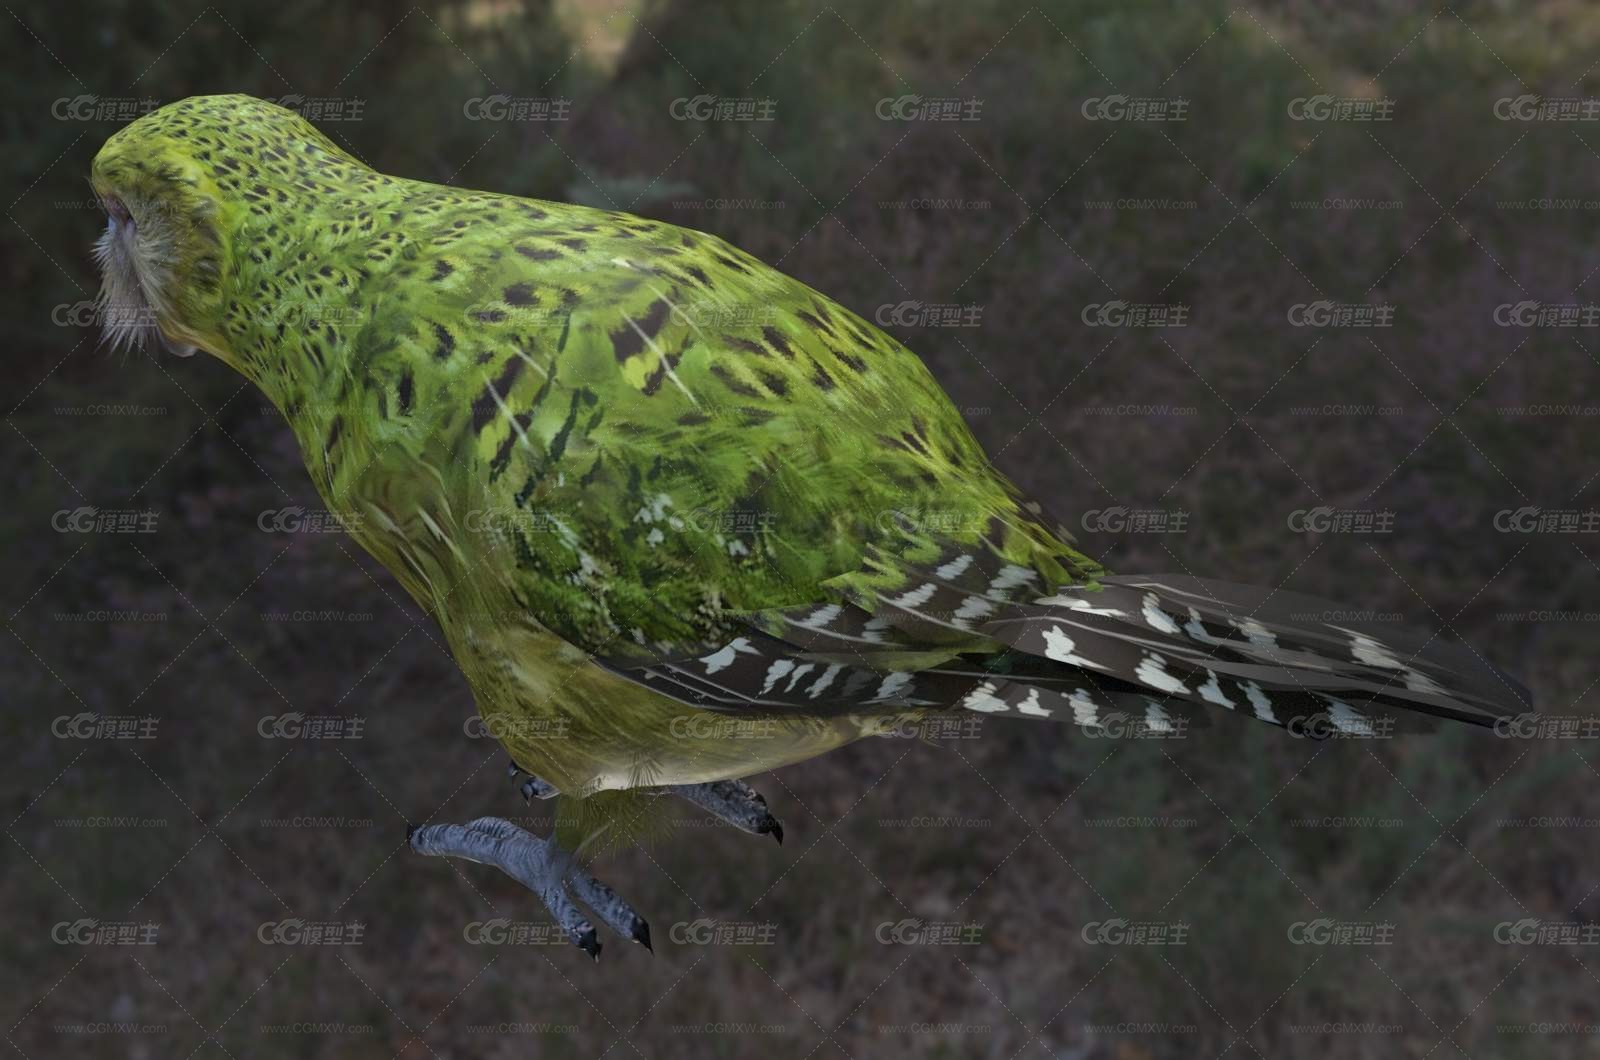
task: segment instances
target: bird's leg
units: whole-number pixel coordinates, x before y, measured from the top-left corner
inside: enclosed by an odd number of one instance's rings
[[[767,809],[766,800],[745,782],[734,779],[699,784],[666,786],[662,790],[686,799],[721,820],[752,835],[771,834],[781,845],[783,837],[782,825]]]
[[[757,835],[770,834],[781,844],[783,836],[782,824],[770,813],[762,796],[742,780],[726,780],[700,784],[663,786],[657,790],[683,798],[721,820],[748,833]],[[522,782],[520,789],[525,799],[549,799],[560,792],[548,782],[524,772],[513,763],[509,768],[509,774],[513,780],[525,775],[529,778]]]
[[[573,902],[574,896],[613,930],[651,949],[648,924],[609,887],[578,867],[571,855],[550,839],[542,839],[501,818],[483,817],[464,825],[444,824],[409,828],[407,841],[413,850],[425,855],[463,858],[496,867],[537,894],[571,941],[597,960],[602,949],[595,930]]]

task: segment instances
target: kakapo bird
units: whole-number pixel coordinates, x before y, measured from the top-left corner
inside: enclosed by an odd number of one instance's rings
[[[438,624],[526,795],[574,800],[591,831],[645,813],[665,795],[679,796],[749,832],[782,835],[776,820],[743,778],[934,717],[982,715],[1168,731],[1220,710],[1322,736],[1449,720],[1486,724],[1526,709],[1527,692],[1471,650],[1421,633],[1318,622],[1334,605],[1290,593],[1175,576],[1112,576],[994,467],[926,367],[910,350],[851,311],[715,236],[628,214],[431,184],[377,173],[290,110],[243,95],[186,98],[140,118],[109,138],[93,162],[92,183],[110,218],[97,247],[110,340],[206,351],[240,372],[283,412],[322,500]],[[598,934],[576,902],[618,932],[649,945],[646,921],[572,858],[573,836],[537,837],[501,818],[411,828],[411,849],[495,865],[537,893],[574,942],[598,956]]]

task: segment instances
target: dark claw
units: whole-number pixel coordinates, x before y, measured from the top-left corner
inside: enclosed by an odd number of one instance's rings
[[[754,825],[754,833],[759,834],[772,834],[780,846],[783,841],[783,829],[780,821],[769,812],[764,812],[762,818]],[[754,799],[765,810],[765,801],[758,793]]]
[[[598,940],[596,931],[592,926],[577,935],[574,940],[575,944],[585,951],[594,961],[599,961],[602,945]]]
[[[642,945],[649,951],[653,952],[648,924],[641,919],[637,923],[632,934],[633,941]]]

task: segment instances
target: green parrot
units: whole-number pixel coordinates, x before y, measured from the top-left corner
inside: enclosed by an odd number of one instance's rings
[[[1315,621],[1335,605],[1283,592],[1176,576],[1111,576],[993,466],[929,371],[909,349],[847,309],[715,236],[618,212],[429,184],[375,172],[287,109],[248,96],[223,94],[170,103],[113,134],[94,159],[91,182],[109,217],[96,249],[109,340],[209,353],[245,376],[284,414],[323,502],[437,623],[527,798],[561,796],[558,832],[539,838],[498,817],[411,828],[412,850],[493,864],[536,892],[574,943],[598,957],[601,942],[579,902],[611,929],[649,946],[647,922],[574,859],[575,848],[599,835],[633,836],[664,796],[679,796],[751,833],[783,835],[761,796],[740,780],[858,740],[968,713],[1166,732],[1224,710],[1313,735],[1359,735],[1446,719],[1486,724],[1526,709],[1527,692],[1469,649],[1414,632]]]

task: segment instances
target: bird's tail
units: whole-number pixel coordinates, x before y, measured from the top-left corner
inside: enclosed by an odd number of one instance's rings
[[[1313,735],[1374,735],[1432,726],[1436,718],[1487,726],[1530,709],[1528,690],[1471,649],[1423,632],[1346,619],[1351,612],[1332,602],[1299,594],[1174,575],[1104,577],[1096,586],[1062,589],[1052,595],[1007,605],[978,628],[1009,647],[992,679],[983,681],[960,705],[988,713],[1063,718],[1091,727],[1133,715],[1157,731],[1181,718],[1203,725],[1204,708],[1223,709]]]
[[[1000,561],[983,564],[970,551],[931,564],[893,567],[893,585],[883,587],[838,582],[836,602],[752,613],[743,634],[713,650],[671,658],[628,672],[688,704],[715,711],[813,717],[958,710],[1065,721],[1090,729],[1132,726],[1156,734],[1202,725],[1220,709],[1290,729],[1306,736],[1381,736],[1453,721],[1490,726],[1530,710],[1528,691],[1469,647],[1388,623],[1367,621],[1329,601],[1283,591],[1173,575],[1109,576],[1049,590],[1036,570]]]

